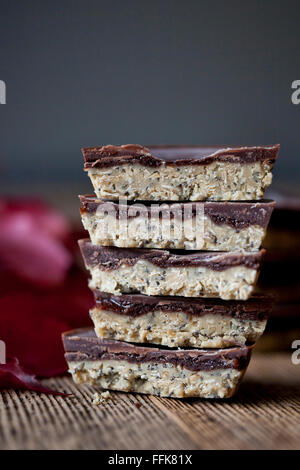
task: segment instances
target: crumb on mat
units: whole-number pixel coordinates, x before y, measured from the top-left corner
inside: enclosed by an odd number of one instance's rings
[[[100,392],[102,393],[97,392],[93,394],[92,399],[93,399],[92,402],[93,405],[98,405],[107,401],[111,399],[111,395],[109,391],[104,391],[106,392]]]

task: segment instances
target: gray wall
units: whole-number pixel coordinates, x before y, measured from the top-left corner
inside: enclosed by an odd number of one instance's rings
[[[122,0],[0,0],[0,78],[7,84],[7,105],[0,105],[0,134],[1,174],[9,181],[65,180],[83,178],[80,146],[108,143],[129,143],[252,144],[282,143],[282,147],[276,173],[284,179],[298,179],[300,167],[300,107],[291,103],[291,82],[300,78],[300,0],[269,1]]]

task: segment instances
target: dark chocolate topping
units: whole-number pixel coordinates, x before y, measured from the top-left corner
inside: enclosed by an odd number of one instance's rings
[[[194,349],[190,350],[163,348],[147,347],[119,341],[97,338],[93,329],[79,329],[64,333],[62,337],[66,353],[65,355],[67,362],[82,361],[111,360],[121,360],[133,363],[141,363],[150,362],[155,364],[160,363],[179,365],[192,371],[231,368],[242,370],[246,368],[249,362],[253,346],[246,346],[227,349],[220,349],[200,350]]]
[[[256,295],[246,301],[231,300],[225,301],[217,298],[215,299],[189,298],[183,297],[160,297],[140,295],[132,295],[128,294],[122,295],[115,295],[99,291],[100,290],[93,290],[96,303],[96,307],[103,310],[133,317],[140,316],[158,310],[168,312],[176,312],[181,311],[187,315],[196,316],[202,316],[208,314],[230,316],[234,318],[253,320],[262,320],[268,317],[272,307],[273,301],[272,297],[260,295]]]
[[[110,213],[118,219],[123,218],[129,219],[139,217],[152,218],[163,218],[164,214],[172,218],[176,217],[182,220],[192,217],[204,210],[204,214],[210,218],[216,225],[227,225],[238,230],[254,225],[258,225],[264,228],[268,225],[272,212],[275,206],[275,202],[268,200],[257,202],[199,202],[150,204],[140,203],[134,203],[130,204],[120,203],[98,199],[93,196],[87,195],[85,196],[80,196],[81,206],[81,213],[95,213],[97,210]]]
[[[163,164],[168,165],[189,165],[202,164],[206,165],[216,161],[220,161],[234,163],[250,163],[258,161],[268,161],[273,164],[278,155],[280,145],[264,146],[242,147],[211,147],[189,146],[153,146],[145,147],[138,145],[122,145],[120,146],[110,145],[105,146],[84,148],[82,150],[85,162],[85,168],[119,166],[117,165],[139,163],[145,166],[158,167]]]
[[[132,267],[139,260],[144,260],[162,268],[175,267],[196,267],[200,266],[217,271],[221,271],[238,266],[244,266],[248,268],[258,270],[260,266],[265,250],[253,253],[239,252],[209,252],[199,251],[173,250],[169,251],[165,250],[134,248],[129,249],[125,248],[109,247],[105,247],[92,244],[87,238],[83,240],[79,240],[79,244],[86,266],[99,266],[101,270],[115,270],[124,264]]]

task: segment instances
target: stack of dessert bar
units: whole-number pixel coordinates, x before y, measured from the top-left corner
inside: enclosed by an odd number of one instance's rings
[[[85,166],[97,196],[80,196],[83,223],[91,238],[79,242],[85,263],[91,275],[90,285],[95,297],[95,306],[90,312],[95,328],[68,332],[63,337],[68,365],[76,383],[91,383],[106,389],[139,392],[171,397],[225,398],[234,394],[248,365],[253,346],[264,330],[272,302],[268,297],[253,294],[264,252],[260,247],[275,203],[263,200],[264,191],[271,184],[273,166],[278,154],[279,146],[219,148],[152,146],[148,148],[137,145],[109,146],[83,149]]]

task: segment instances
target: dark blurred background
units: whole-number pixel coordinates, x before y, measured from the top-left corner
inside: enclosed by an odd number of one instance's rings
[[[299,137],[300,107],[291,103],[291,83],[300,78],[299,29],[300,1],[254,1],[144,0],[0,0],[0,78],[7,84],[7,105],[0,105],[0,143],[2,188],[16,186],[20,192],[21,185],[39,186],[46,193],[46,184],[68,183],[77,193],[90,187],[82,169],[80,147],[111,143],[128,143],[250,144],[265,144],[282,143],[281,156],[276,165],[275,181],[299,181],[300,165],[300,142]]]

